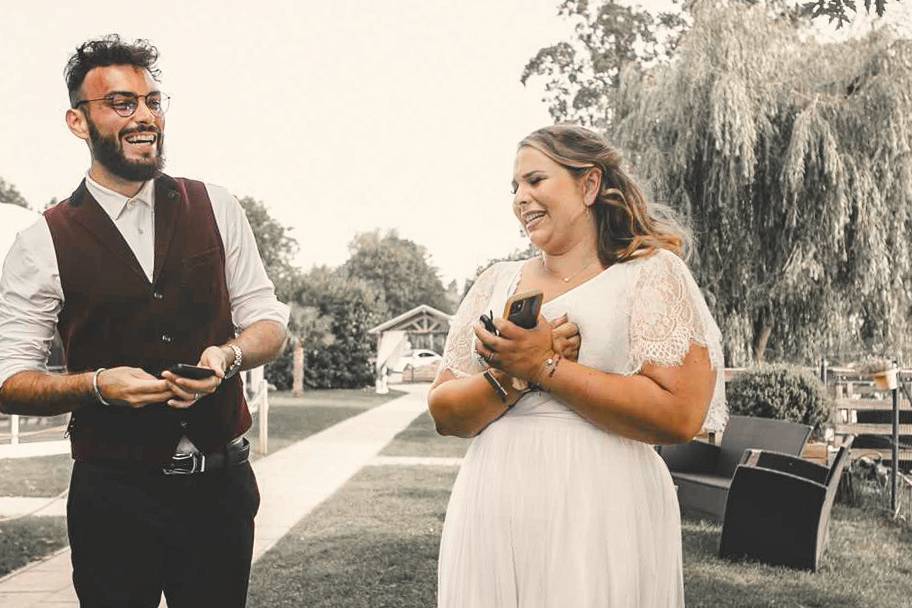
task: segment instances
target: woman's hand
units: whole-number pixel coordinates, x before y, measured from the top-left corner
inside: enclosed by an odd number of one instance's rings
[[[578,326],[574,323],[570,322],[566,313],[552,321],[549,322],[552,328],[552,348],[554,352],[560,353],[563,358],[568,360],[577,361],[581,344],[581,338]]]
[[[513,377],[536,383],[545,361],[555,355],[552,325],[540,314],[536,327],[529,330],[524,329],[505,319],[494,319],[494,323],[500,333],[499,337],[487,331],[480,322],[475,324],[474,329],[477,338],[476,351],[492,367],[503,371]]]

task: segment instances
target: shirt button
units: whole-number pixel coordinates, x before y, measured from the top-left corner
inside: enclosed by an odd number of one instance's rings
[[[163,298],[163,294],[159,292],[155,291],[152,295],[154,299],[158,300],[162,300]]]
[[[163,334],[161,337],[162,342],[169,343],[173,342],[172,341],[172,337],[171,336],[167,334]]]

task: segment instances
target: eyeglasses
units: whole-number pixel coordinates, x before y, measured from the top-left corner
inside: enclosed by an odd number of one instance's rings
[[[127,118],[132,116],[136,111],[139,105],[139,100],[144,98],[146,106],[153,115],[160,116],[164,115],[168,108],[170,101],[170,97],[159,92],[152,92],[145,95],[135,95],[127,93],[116,93],[100,98],[84,100],[78,101],[73,107],[74,109],[83,104],[99,101],[103,101],[116,112],[119,116]]]

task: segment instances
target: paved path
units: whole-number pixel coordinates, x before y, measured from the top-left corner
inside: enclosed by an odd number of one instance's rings
[[[376,456],[366,465],[378,466],[460,466],[463,459],[459,457],[422,457],[400,456]]]
[[[70,454],[70,444],[69,440],[61,440],[57,441],[39,441],[27,443],[22,443],[13,445],[9,444],[0,445],[0,458],[26,458],[40,456],[66,454]]]
[[[65,516],[66,512],[66,496],[54,497],[0,497],[0,518],[8,518],[17,517],[25,515],[46,516]]]
[[[302,518],[339,488],[374,457],[395,435],[426,409],[427,384],[396,386],[408,394],[345,420],[323,431],[254,462],[262,499],[256,522],[254,561],[263,555]],[[31,564],[0,579],[0,605],[4,608],[73,608],[79,606],[72,588],[70,553],[68,547],[40,562]]]

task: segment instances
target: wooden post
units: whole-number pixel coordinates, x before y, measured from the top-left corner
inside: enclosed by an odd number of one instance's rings
[[[268,454],[268,414],[269,410],[268,393],[268,386],[262,387],[262,395],[258,413],[259,433],[259,439],[257,443],[257,451],[262,455]],[[266,382],[264,378],[263,382]]]
[[[303,377],[304,355],[303,344],[300,339],[295,339],[293,350],[293,370],[292,395],[298,397],[303,395]]]
[[[894,518],[897,514],[898,473],[898,463],[899,455],[898,451],[899,445],[899,387],[892,389],[893,408],[892,413],[892,422],[891,471],[891,510]]]

